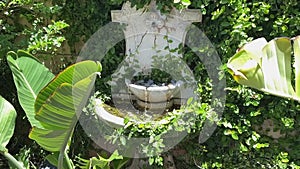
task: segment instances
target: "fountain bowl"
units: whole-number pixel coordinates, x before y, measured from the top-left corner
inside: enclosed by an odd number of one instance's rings
[[[166,86],[152,86],[148,87],[141,85],[133,84],[129,84],[128,87],[129,87],[129,91],[139,99],[145,102],[149,102],[153,103],[164,102],[171,100],[171,99],[178,91],[178,86],[171,84],[170,84]]]

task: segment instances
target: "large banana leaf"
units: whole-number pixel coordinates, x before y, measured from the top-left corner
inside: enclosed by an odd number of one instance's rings
[[[295,72],[295,81],[296,95],[299,99],[300,97],[300,36],[296,36],[298,37],[295,37],[294,42],[294,50],[295,60],[294,64]]]
[[[14,130],[15,126],[16,112],[13,106],[6,100],[1,96],[0,97],[0,152],[4,152],[7,151],[6,146],[13,135]]]
[[[83,61],[69,67],[62,72],[45,87],[38,95],[35,104],[36,118],[41,124],[43,128],[34,127],[30,133],[29,137],[34,140],[45,149],[52,152],[60,151],[60,155],[64,154],[70,140],[74,128],[77,122],[77,117],[86,103],[92,90],[97,75],[101,70],[101,64],[93,61]]]
[[[15,126],[15,121],[17,114],[13,106],[6,100],[1,96],[0,97],[0,154],[1,154],[8,160],[10,167],[10,168],[23,169],[25,168],[23,163],[19,161],[18,161],[10,154],[6,148],[6,146],[13,135]]]
[[[23,51],[18,51],[17,53],[11,52],[8,53],[7,58],[8,63],[12,72],[16,88],[17,88],[18,96],[19,101],[27,116],[29,121],[32,126],[42,127],[38,121],[34,117],[35,113],[34,108],[34,103],[38,93],[42,88],[54,78],[54,75],[41,63],[37,59],[31,55]]]
[[[300,74],[299,70],[300,66],[300,48],[299,37],[294,38],[294,63],[295,71],[292,71],[292,48],[291,39],[282,37],[275,39],[267,43],[267,41],[263,38],[258,39],[251,42],[252,43],[247,44],[232,57],[229,60],[227,66],[234,79],[240,84],[249,86],[268,93],[278,96],[293,99],[300,102]],[[292,72],[296,73],[295,74],[295,83],[293,86],[292,77]]]

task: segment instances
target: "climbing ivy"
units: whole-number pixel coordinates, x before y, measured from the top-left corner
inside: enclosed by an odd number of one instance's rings
[[[224,110],[222,119],[219,123],[218,128],[214,135],[206,142],[202,145],[193,144],[197,141],[193,137],[186,141],[192,144],[181,143],[181,146],[186,148],[191,156],[191,163],[186,163],[192,166],[196,164],[204,168],[299,168],[299,152],[297,148],[297,137],[293,134],[297,133],[299,110],[300,105],[292,101],[273,97],[252,89],[246,88],[239,85],[228,78],[226,91],[227,91],[225,110]],[[300,19],[296,16],[300,14],[299,8],[300,3],[296,1],[291,1],[287,3],[275,0],[267,1],[225,0],[217,1],[204,0],[200,1],[192,1],[191,8],[201,8],[203,16],[203,22],[197,25],[204,31],[216,48],[221,59],[224,63],[234,54],[237,49],[247,42],[260,37],[264,37],[269,40],[278,37],[283,36],[294,37],[300,33],[298,27]],[[262,124],[270,120],[274,127],[263,128]],[[272,129],[276,132],[281,133],[279,138],[271,134]],[[198,65],[196,67],[202,67]]]

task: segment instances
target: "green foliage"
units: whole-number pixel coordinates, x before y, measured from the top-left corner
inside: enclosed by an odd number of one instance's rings
[[[62,7],[48,1],[39,2],[34,0],[5,0],[0,2],[0,71],[1,77],[0,94],[7,98],[13,105],[18,113],[16,128],[19,130],[15,132],[13,142],[9,144],[9,150],[15,153],[19,151],[22,148],[31,147],[33,143],[29,141],[27,135],[30,129],[30,124],[24,119],[29,118],[32,125],[39,125],[34,118],[34,111],[32,105],[30,109],[30,104],[34,105],[34,93],[42,87],[49,77],[46,72],[39,68],[42,63],[28,57],[21,56],[14,58],[5,58],[8,51],[13,51],[17,53],[17,50],[22,49],[26,51],[34,52],[39,54],[42,53],[46,55],[48,60],[53,59],[53,56],[45,54],[46,53],[56,54],[59,47],[64,38],[62,27],[66,26],[63,20],[55,21],[58,20],[56,16],[60,11]],[[31,159],[29,165],[37,165],[42,159],[44,154],[39,152],[39,147],[35,145],[35,149],[29,152]],[[38,62],[32,67],[25,67],[31,62]],[[24,92],[27,87],[34,89],[30,92]],[[12,78],[19,79],[15,85]],[[36,75],[40,73],[45,76],[40,78]],[[65,67],[66,63],[64,66],[56,64],[55,67]],[[4,165],[0,164],[0,168],[8,168]],[[10,56],[18,56],[12,52],[11,52]],[[16,87],[20,89],[18,94]],[[14,77],[10,76],[13,72]],[[23,113],[25,109],[27,114]],[[41,44],[44,45],[42,50]],[[13,71],[10,70],[10,65]],[[34,44],[38,45],[40,46],[34,46]],[[25,81],[29,82],[31,83],[25,83]],[[24,160],[28,162],[30,160]],[[35,56],[40,57],[40,55]]]
[[[66,152],[69,146],[69,142],[72,136],[73,131],[77,121],[77,115],[80,115],[82,109],[86,102],[93,87],[95,80],[101,69],[101,64],[91,61],[83,61],[69,67],[62,72],[44,88],[39,93],[36,99],[35,105],[36,119],[41,123],[42,127],[34,127],[29,136],[32,140],[33,139],[45,149],[52,152],[60,151],[59,158],[58,167],[63,166],[63,157],[66,156]],[[52,138],[48,136],[52,134]]]
[[[229,1],[225,0],[219,1],[211,5],[212,4],[210,0],[203,0],[201,1],[193,1],[191,6],[193,7],[202,9],[202,13],[206,16],[204,19],[202,28],[203,28],[206,34],[215,44],[220,55],[228,58],[236,52],[234,50],[241,46],[246,42],[252,40],[253,38],[264,37],[267,39],[272,39],[281,36],[287,36],[291,37],[300,33],[296,26],[299,22],[299,18],[293,17],[286,17],[289,16],[295,16],[299,13],[296,9],[299,7],[299,3],[295,1],[286,4],[286,3],[274,0],[266,2],[256,1],[248,2],[244,0]],[[220,32],[217,34],[214,32]]]
[[[18,53],[10,52],[8,55],[8,59],[15,78],[14,79],[17,86],[20,98],[27,101],[24,108],[31,113],[27,113],[27,117],[32,116],[32,110],[36,114],[34,119],[31,119],[33,129],[30,134],[29,137],[33,139],[45,149],[55,153],[47,156],[48,160],[60,168],[73,168],[73,162],[68,158],[67,152],[72,134],[75,126],[77,122],[77,118],[76,114],[80,115],[82,108],[86,103],[90,93],[93,88],[94,83],[97,76],[101,71],[101,67],[100,63],[92,61],[86,61],[80,62],[69,67],[59,74],[51,81],[53,75],[35,58],[31,55],[23,51],[18,51]],[[0,149],[2,154],[7,158],[11,165],[17,168],[23,168],[23,164],[19,162],[11,155],[7,151],[5,147],[12,136],[14,128],[16,113],[12,105],[11,105],[1,97],[0,107],[1,111],[0,121],[6,125],[2,125],[2,131],[0,139],[1,143]],[[20,157],[21,161],[25,161],[26,157],[30,155],[25,151]],[[37,80],[42,73],[44,80],[45,81]],[[126,164],[125,163],[118,163],[120,166]],[[29,163],[25,163],[27,167],[29,167]],[[48,84],[44,87],[47,82]]]
[[[206,168],[285,168],[292,167],[296,168],[300,165],[298,155],[299,151],[294,148],[288,150],[288,156],[289,162],[284,164],[276,157],[282,152],[286,152],[286,145],[293,146],[297,145],[296,137],[286,133],[297,130],[298,123],[296,119],[298,119],[296,112],[299,112],[299,105],[296,103],[267,95],[253,89],[246,88],[237,84],[230,78],[226,78],[227,82],[227,92],[225,109],[223,113],[223,117],[214,135],[206,142],[200,146],[195,144],[196,140],[192,138],[182,143],[182,148],[187,150],[190,157],[189,160],[181,160],[179,156],[176,161],[182,162],[194,169],[196,165]],[[192,1],[191,7],[201,9],[203,16],[204,14],[202,23],[197,24],[211,41],[214,45],[223,63],[227,62],[229,58],[233,56],[238,48],[242,46],[247,42],[262,37],[267,39],[271,39],[282,36],[294,37],[300,33],[298,28],[299,18],[286,16],[296,16],[299,12],[299,2],[293,1],[287,3],[275,0],[260,2],[262,1],[228,0],[217,1],[207,0]],[[284,135],[279,139],[273,139],[270,132],[263,132],[261,126],[267,119],[271,119],[274,123],[274,132],[279,131]],[[194,69],[198,69],[197,74],[201,75],[202,86],[207,86],[206,76],[199,63]],[[205,91],[202,96],[205,100],[207,95]],[[197,62],[191,55],[188,61],[192,59]],[[195,158],[195,163],[187,161],[193,161]]]
[[[293,84],[292,79],[292,72],[299,72],[298,70],[300,65],[296,65],[300,63],[299,46],[299,38],[296,38],[294,44],[294,49],[292,47],[291,40],[288,38],[278,38],[273,40],[268,43],[262,38],[254,41],[246,45],[237,52],[233,57],[229,59],[227,66],[234,79],[240,84],[249,86],[265,92],[273,94],[279,96],[293,99],[300,102],[300,88],[297,88],[300,83],[300,74],[294,74],[293,77],[297,77],[293,81],[295,81],[295,84]],[[296,61],[295,62],[295,71],[292,70],[292,60]],[[293,60],[291,55],[293,49],[295,56]]]
[[[79,160],[79,165],[78,167],[82,169],[121,169],[123,165],[125,165],[128,160],[128,159],[122,157],[124,156],[119,155],[118,151],[117,150],[113,152],[114,153],[108,158],[107,159],[99,155],[98,154],[98,159],[97,157],[93,157],[88,160],[82,159],[83,158],[78,158]]]
[[[60,161],[59,160],[59,152],[57,152],[47,155],[45,159],[51,164],[54,166],[58,166]],[[74,165],[70,159],[69,160],[68,155],[65,155],[65,158],[67,159],[64,160],[62,165],[59,166],[63,169],[69,169],[69,168],[74,166]]]
[[[0,120],[1,124],[2,124],[0,129],[1,133],[0,138],[0,151],[3,152],[7,151],[7,149],[5,148],[12,136],[14,131],[16,115],[16,112],[13,106],[1,96],[0,97],[0,112],[1,112],[0,116]]]
[[[6,147],[9,141],[13,135],[15,126],[15,121],[17,114],[13,106],[6,100],[1,96],[0,97],[0,124],[1,122],[0,131],[1,131],[0,136],[0,154],[1,154],[8,159],[7,160],[10,162],[11,167],[22,169],[24,166],[24,164],[16,160],[8,151]]]
[[[15,84],[17,89],[19,101],[27,116],[32,126],[36,126],[41,127],[40,123],[34,118],[35,113],[34,108],[34,103],[38,93],[48,82],[54,78],[54,75],[41,63],[33,56],[26,52],[20,50],[16,53],[10,51],[7,56],[7,60],[12,72],[14,79]]]
[[[147,74],[143,74],[143,72],[139,72],[136,76],[133,77],[132,81],[135,82],[140,81],[138,80],[143,80],[147,81],[151,79],[152,80],[157,83],[161,84],[162,83],[166,83],[166,84],[170,83],[172,79],[170,75],[170,74],[160,70],[161,69],[157,69],[153,68],[155,69],[151,69],[151,73]]]
[[[64,28],[68,26],[64,21],[55,21],[56,15],[61,11],[62,7],[51,3],[50,1],[42,2],[37,2],[33,0],[9,0],[1,3],[0,8],[0,20],[1,26],[0,33],[0,56],[3,57],[10,50],[25,49],[31,52],[35,52],[40,51],[47,52],[45,51],[55,52],[61,45],[65,38],[61,35]]]
[[[190,133],[194,133],[198,131],[202,128],[204,122],[207,118],[207,113],[213,117],[214,112],[211,110],[209,105],[204,103],[191,103],[191,99],[186,107],[183,107],[179,110],[174,110],[171,112],[169,112],[164,116],[154,121],[148,121],[144,119],[124,118],[125,126],[118,129],[111,135],[107,136],[107,138],[111,143],[120,145],[125,146],[127,145],[127,139],[136,138],[147,138],[148,141],[138,146],[142,153],[149,157],[149,164],[152,165],[152,164],[163,165],[163,159],[161,156],[165,150],[166,146],[176,139],[177,134],[184,132]],[[208,119],[209,120],[215,120],[213,119]]]
[[[69,25],[62,21],[52,21],[53,24],[49,24],[48,26],[44,27],[41,28],[43,29],[38,28],[40,20],[35,20],[33,24],[34,31],[28,31],[28,34],[30,34],[28,49],[26,49],[30,52],[35,53],[38,51],[52,51],[52,54],[54,54],[56,50],[60,47],[61,47],[63,41],[65,41],[65,37],[61,35],[62,33],[62,29],[66,28]]]

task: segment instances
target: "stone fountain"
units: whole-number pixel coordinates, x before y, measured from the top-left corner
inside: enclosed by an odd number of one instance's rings
[[[181,105],[187,102],[187,98],[194,97],[194,90],[197,85],[192,72],[182,59],[182,54],[179,49],[184,45],[186,34],[190,25],[194,22],[201,22],[201,14],[199,9],[187,9],[180,11],[175,9],[171,10],[170,14],[164,14],[158,11],[154,0],[148,6],[138,10],[128,2],[124,4],[121,10],[115,10],[111,11],[112,21],[120,23],[124,25],[124,31],[126,46],[126,57],[117,70],[112,76],[111,91],[113,100],[116,108],[126,109],[132,112],[137,108],[131,103],[135,103],[140,107],[152,111],[156,111],[160,113],[174,105]],[[170,74],[174,82],[160,86],[155,85],[145,86],[132,83],[132,78],[141,72],[147,74],[149,74],[153,68],[159,69]]]

